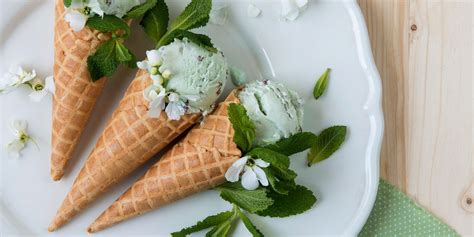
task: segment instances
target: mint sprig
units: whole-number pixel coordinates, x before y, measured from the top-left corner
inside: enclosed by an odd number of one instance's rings
[[[89,56],[87,60],[88,69],[91,77],[92,81],[96,81],[104,77],[108,77],[112,75],[116,70],[121,63],[125,63],[130,67],[134,66],[136,60],[135,57],[127,47],[123,43],[121,38],[113,38],[103,43],[97,48],[96,52]]]
[[[174,237],[184,237],[190,234],[206,229],[216,226],[228,220],[234,215],[234,211],[225,211],[227,212],[222,212],[215,215],[209,216],[202,220],[198,222],[194,225],[190,227],[185,228],[179,231],[170,234]]]
[[[256,135],[255,127],[253,123],[248,116],[246,110],[243,105],[233,103],[228,106],[228,116],[234,130],[234,138],[233,136],[234,141],[237,145],[242,151],[244,153],[248,152],[251,148]]]
[[[330,157],[333,153],[337,151],[345,139],[347,131],[347,126],[333,126],[322,131],[320,135],[318,135],[316,141],[309,151],[307,158],[308,162],[308,166],[318,163]]]
[[[102,17],[97,15],[88,19],[86,25],[92,29],[99,30],[97,31],[108,33],[112,33],[116,34],[121,33],[121,37],[126,38],[130,35],[130,31],[131,31],[129,26],[126,22],[119,18],[115,16],[111,15],[105,15]],[[119,31],[123,31],[124,32],[117,32]]]
[[[308,149],[316,142],[317,136],[310,132],[302,132],[293,135],[287,138],[285,138],[273,144],[264,147],[274,151],[288,156],[304,151]]]
[[[276,192],[269,192],[268,194],[270,198],[274,201],[272,205],[265,209],[256,213],[261,216],[276,217],[286,217],[294,215],[300,214],[312,208],[312,206],[316,203],[317,199],[311,191],[305,187],[298,184],[295,189],[290,190],[287,195],[283,195]]]
[[[240,218],[251,234],[255,237],[263,237],[263,235],[255,226],[251,221],[238,207],[234,205],[231,211],[222,212],[205,218],[205,219],[198,222],[194,225],[190,227],[185,228],[179,231],[171,233],[171,237],[184,237],[196,232],[207,229],[213,227],[210,231],[206,233],[206,237],[225,237],[229,235],[229,231],[236,220]]]
[[[161,37],[166,34],[168,27],[169,19],[169,15],[168,8],[164,0],[155,0],[155,6],[144,13],[142,20],[141,19],[140,24],[144,29],[145,33],[157,44]]]
[[[326,89],[328,82],[329,78],[329,74],[331,70],[329,67],[322,75],[318,80],[313,90],[313,95],[316,100],[320,98],[322,96]]]
[[[208,36],[201,34],[194,33],[186,30],[176,30],[171,33],[172,34],[167,34],[165,38],[164,36],[161,41],[160,40],[161,44],[165,45],[169,44],[175,40],[173,39],[181,39],[186,38],[191,41],[203,48],[204,48],[213,53],[215,53],[218,51],[214,46],[211,39]]]
[[[267,190],[262,188],[254,190],[247,190],[242,187],[239,183],[226,183],[215,188],[221,192],[220,196],[225,200],[238,206],[248,211],[253,213],[265,209],[273,203],[271,199],[267,197]]]

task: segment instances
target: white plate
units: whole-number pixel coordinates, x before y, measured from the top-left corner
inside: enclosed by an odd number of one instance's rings
[[[280,1],[261,0],[254,3],[263,11],[259,18],[247,18],[248,1],[231,1],[229,23],[224,27],[211,25],[204,30],[224,52],[230,63],[246,71],[249,77],[255,79],[272,79],[281,81],[301,94],[306,101],[305,130],[316,132],[331,125],[340,124],[349,126],[348,139],[341,149],[330,159],[310,168],[305,167],[305,153],[292,158],[292,166],[299,174],[298,181],[312,189],[319,199],[314,208],[304,214],[289,218],[274,219],[251,216],[255,224],[268,236],[323,235],[356,235],[366,220],[375,199],[379,175],[379,154],[383,129],[380,80],[373,62],[365,23],[355,0],[342,2],[310,1],[308,8],[299,19],[293,22],[280,21]],[[27,99],[28,90],[24,89],[0,97],[1,113],[1,201],[2,221],[1,232],[3,236],[12,236],[21,234],[48,235],[46,229],[91,149],[134,74],[133,70],[121,69],[109,82],[97,106],[64,179],[56,183],[49,178],[49,163],[51,119],[51,105],[50,98],[36,104]],[[5,72],[11,64],[21,64],[28,68],[35,67],[40,77],[52,74],[53,54],[53,0],[0,0],[0,25],[1,73]],[[171,232],[192,224],[206,216],[229,208],[229,204],[219,198],[215,191],[207,191],[120,224],[99,233],[94,236],[166,236]],[[66,236],[86,235],[85,228],[135,180],[145,171],[145,167],[131,175],[126,181],[114,188],[68,224],[56,232],[49,235]],[[30,131],[40,145],[40,151],[30,144],[19,159],[8,158],[3,146],[12,138],[6,126],[13,117],[28,119]],[[333,68],[327,93],[317,102],[311,96],[316,79],[328,67]],[[134,37],[129,44],[142,59],[145,50],[151,46],[136,26]],[[173,17],[181,10],[186,1],[168,1]],[[245,236],[250,235],[240,223],[235,231],[235,236]]]

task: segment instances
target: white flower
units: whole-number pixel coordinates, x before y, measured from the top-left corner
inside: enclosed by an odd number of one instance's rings
[[[249,4],[247,11],[248,16],[253,18],[257,17],[261,14],[261,10],[254,5],[255,4]]]
[[[36,77],[36,72],[37,71],[33,70],[30,72],[25,71],[21,66],[11,66],[9,72],[4,75],[0,83],[0,93],[5,93],[9,92],[13,89],[32,80]]]
[[[67,13],[65,16],[65,21],[69,23],[72,29],[77,32],[82,30],[85,26],[88,19],[96,14],[100,16],[105,15],[99,4],[98,0],[73,0],[69,8],[67,8]]]
[[[242,179],[241,183],[244,188],[248,190],[254,190],[258,188],[260,182],[261,186],[268,186],[268,180],[266,175],[262,168],[267,168],[270,164],[260,159],[254,159],[248,156],[244,156],[233,163],[227,171],[225,175],[226,180],[230,182],[237,182],[242,174]]]
[[[162,59],[160,55],[158,50],[150,50],[146,52],[147,56],[147,59],[143,61],[137,62],[137,67],[141,69],[145,70],[149,73],[152,80],[160,82],[160,84],[163,83],[163,78],[160,74],[159,67],[160,67],[162,63]],[[171,72],[168,73],[171,74]]]
[[[28,135],[26,131],[27,127],[27,122],[23,120],[13,120],[10,126],[11,131],[15,137],[15,139],[7,145],[7,150],[11,156],[15,157],[19,157],[20,155],[20,151],[24,149],[27,141],[28,142],[30,140],[34,142],[34,140]]]
[[[158,118],[163,110],[165,109],[165,104],[166,90],[160,85],[153,84],[144,90],[144,98],[150,102],[148,113],[149,116],[153,118]]]
[[[282,11],[281,13],[283,18],[287,20],[293,21],[298,18],[298,17],[302,11],[303,12],[306,8],[308,3],[308,0],[281,0],[282,7]]]
[[[167,106],[166,107],[165,111],[168,117],[168,119],[173,120],[179,120],[181,116],[183,116],[184,115],[186,111],[184,102],[181,101],[178,94],[173,92],[169,94],[168,98],[169,102]]]
[[[48,93],[53,94],[54,94],[55,88],[54,81],[52,76],[50,76],[45,79],[45,83],[38,79],[31,81],[31,87],[34,91],[29,94],[30,99],[35,102],[38,102],[42,100]]]

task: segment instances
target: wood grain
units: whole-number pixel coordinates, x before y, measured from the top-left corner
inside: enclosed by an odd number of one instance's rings
[[[468,204],[469,195],[474,193],[473,186],[474,179],[473,134],[474,86],[472,82],[474,73],[474,50],[473,46],[474,32],[474,2],[467,0],[413,0],[409,1],[397,0],[358,0],[367,21],[374,57],[382,78],[383,88],[383,102],[386,127],[382,151],[381,172],[383,178],[394,184],[461,234],[470,236],[474,234],[474,213],[470,212],[473,204]]]

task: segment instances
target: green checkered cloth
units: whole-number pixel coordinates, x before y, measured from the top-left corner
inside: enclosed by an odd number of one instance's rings
[[[385,180],[380,180],[376,201],[373,210],[359,236],[363,237],[372,236],[444,236],[459,236],[453,229],[436,218],[419,206],[395,187],[389,184]]]

